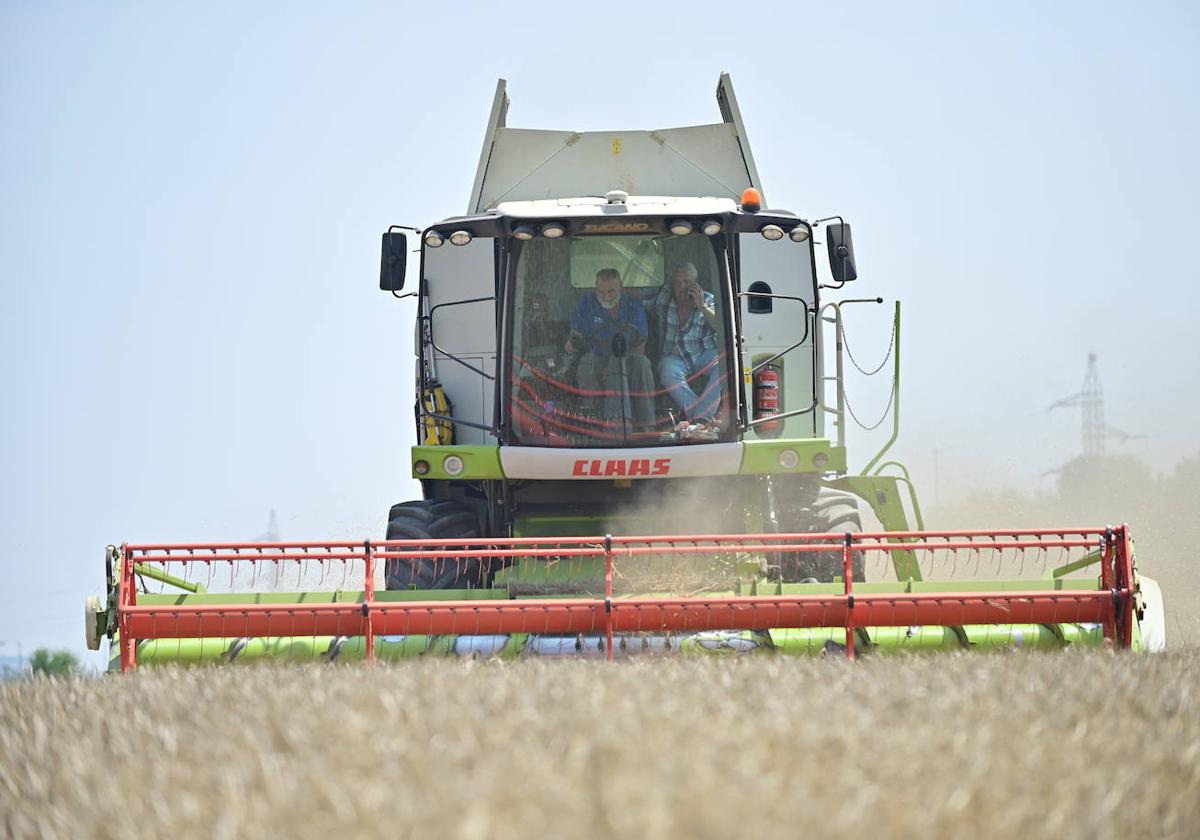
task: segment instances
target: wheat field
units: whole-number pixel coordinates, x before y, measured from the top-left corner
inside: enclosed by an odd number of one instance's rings
[[[516,838],[521,837],[863,837],[1200,837],[1200,650],[1194,647],[1157,655],[1072,652],[807,660],[772,657],[705,658],[617,663],[425,661],[394,667],[274,667],[173,670],[72,681],[30,680],[0,684],[0,826],[7,837],[75,838],[297,836]]]

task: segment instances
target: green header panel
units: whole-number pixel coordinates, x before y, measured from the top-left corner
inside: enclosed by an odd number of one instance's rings
[[[808,439],[790,439],[745,441],[740,473],[744,475],[793,473],[811,473],[844,472],[846,468],[846,448],[832,445],[829,439],[822,438]]]
[[[467,479],[471,480],[486,479],[499,479],[504,477],[499,458],[499,448],[495,446],[467,445],[447,445],[443,446],[417,446],[412,448],[413,477],[419,479]],[[453,474],[446,469],[446,461],[452,456],[456,456],[462,463],[462,470]],[[428,465],[428,470],[422,474],[415,468],[420,461]]]

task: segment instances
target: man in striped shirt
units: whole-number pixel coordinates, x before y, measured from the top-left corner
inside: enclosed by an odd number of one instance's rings
[[[662,356],[659,365],[660,380],[684,415],[691,421],[709,424],[714,422],[718,411],[721,393],[721,377],[717,347],[717,321],[714,295],[700,288],[697,268],[689,261],[674,266],[669,284],[665,284],[655,303],[662,325]]]

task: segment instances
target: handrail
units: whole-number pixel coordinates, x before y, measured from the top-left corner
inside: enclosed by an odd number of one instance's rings
[[[840,301],[831,301],[822,305],[815,314],[815,321],[833,324],[835,333],[835,376],[831,378],[836,382],[835,420],[837,427],[836,447],[845,447],[845,421],[846,407],[843,353],[844,341],[844,332],[842,306],[852,303],[882,303],[882,298],[865,298],[863,299],[847,299]],[[830,377],[825,376],[823,358],[820,373],[823,382],[830,381]],[[826,310],[832,310],[835,314],[831,320],[824,315]],[[899,303],[897,300],[896,307],[898,324]],[[822,408],[828,412],[829,407],[822,403]]]
[[[804,331],[800,339],[788,347],[753,365],[749,371],[752,377],[774,362],[804,345],[815,332],[815,311],[809,308],[807,300],[802,297],[769,293],[751,292],[747,291],[736,295],[739,299],[743,297],[760,297],[800,302],[804,307]],[[747,431],[761,424],[778,421],[814,412],[821,404],[816,395],[817,382],[813,381],[814,397],[811,403],[805,407],[771,414],[747,421],[739,426],[739,431]],[[813,367],[816,374],[817,355],[814,347]]]
[[[426,318],[428,324],[429,342],[432,348],[437,352],[490,380],[495,381],[495,376],[471,365],[438,345],[434,337],[433,322],[433,315],[436,310],[443,307],[469,304],[489,301],[496,302],[495,295],[440,303],[431,307]]]
[[[882,458],[899,437],[900,421],[900,363],[901,347],[900,324],[900,301],[896,300],[894,311],[894,370],[892,388],[892,401],[893,427],[892,434],[882,447],[863,469],[863,474],[868,474]],[[842,342],[839,338],[839,355]]]
[[[873,475],[881,475],[884,470],[889,467],[897,467],[903,475],[895,478],[898,482],[902,483],[907,487],[917,526],[919,530],[924,530],[924,524],[914,484],[905,465],[895,460],[883,463],[876,468]]]

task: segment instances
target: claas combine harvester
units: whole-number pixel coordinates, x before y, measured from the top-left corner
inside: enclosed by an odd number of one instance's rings
[[[858,475],[847,470],[845,361],[858,365],[845,342],[844,311],[883,301],[842,296],[857,274],[850,228],[840,217],[810,221],[767,204],[729,78],[722,75],[717,91],[721,123],[650,131],[577,132],[509,129],[504,81],[497,87],[467,214],[420,229],[394,227],[383,235],[380,286],[398,297],[416,296],[416,444],[410,460],[424,497],[392,506],[384,540],[109,547],[106,602],[90,598],[84,617],[90,647],[110,639],[113,669],[148,664],[262,660],[388,660],[431,655],[623,657],[644,654],[757,651],[807,655],[1102,645],[1155,651],[1165,645],[1161,592],[1137,573],[1128,527],[925,531],[915,490],[903,465],[883,459],[899,432],[900,318],[896,304],[890,349],[892,436]],[[865,512],[882,527],[863,531]]]

